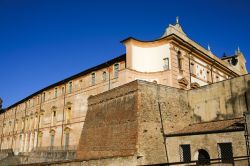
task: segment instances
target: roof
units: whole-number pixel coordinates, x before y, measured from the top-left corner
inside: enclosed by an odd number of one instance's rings
[[[242,118],[236,118],[234,119],[222,120],[206,122],[191,124],[178,131],[173,132],[165,135],[168,136],[178,136],[191,135],[204,134],[208,134],[221,132],[238,131],[243,131],[244,129],[244,119]]]
[[[232,55],[230,56],[225,56],[220,59],[224,60],[229,59],[239,56],[237,55]]]
[[[110,60],[98,65],[83,71],[79,73],[65,79],[48,86],[34,93],[19,101],[3,110],[2,111],[10,109],[16,106],[33,97],[45,91],[54,87],[62,84],[67,83],[72,80],[79,77],[90,73],[97,70],[107,67],[107,66],[115,63],[116,62],[125,61],[126,59],[126,54],[124,54],[122,55]]]

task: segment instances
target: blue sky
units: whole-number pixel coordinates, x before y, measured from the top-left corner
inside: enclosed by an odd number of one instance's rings
[[[183,29],[189,37],[206,48],[208,44],[211,46],[212,52],[221,57],[224,52],[227,54],[233,54],[238,45],[248,61],[250,62],[250,0],[188,0],[130,0],[123,1],[113,0],[78,0],[21,0],[0,0],[0,63],[1,67],[0,72],[0,96],[4,101],[4,107],[9,106],[44,87],[84,70],[88,68],[125,53],[125,47],[119,42],[130,36],[143,40],[152,40],[160,37],[169,23],[175,23],[175,17],[178,16]],[[248,69],[250,69],[249,62]]]

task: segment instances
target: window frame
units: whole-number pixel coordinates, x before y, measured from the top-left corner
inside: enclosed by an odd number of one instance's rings
[[[114,66],[114,78],[118,78],[119,76],[120,64],[119,63],[115,63]],[[117,68],[117,66],[118,66],[118,67]]]
[[[190,162],[192,158],[191,155],[191,148],[190,144],[180,144],[179,147],[180,161],[183,162]],[[188,153],[187,151],[188,154],[186,154],[186,150],[188,150]],[[189,149],[184,149],[184,148],[188,148]]]
[[[234,154],[233,156],[233,149],[232,142],[223,142],[221,143],[217,143],[218,151],[218,156],[221,160],[222,163],[232,163],[234,161],[233,158]],[[229,157],[224,155],[229,155],[227,154],[231,155]],[[226,147],[224,146],[228,145],[230,146]],[[226,151],[225,147],[226,148],[228,149]]]
[[[91,85],[96,85],[96,73],[94,72],[92,73],[91,74]]]

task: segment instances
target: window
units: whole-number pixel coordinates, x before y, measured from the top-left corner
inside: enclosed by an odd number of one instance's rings
[[[68,149],[69,145],[70,129],[68,128],[66,128],[65,131],[65,142],[64,143],[65,149]]]
[[[53,111],[53,117],[56,117],[56,111]]]
[[[80,80],[79,81],[79,86],[81,90],[82,88],[82,83],[83,83],[82,79]]]
[[[103,82],[104,81],[108,80],[107,79],[107,72],[105,70],[102,75]]]
[[[57,88],[55,88],[54,95],[55,98],[57,98]]]
[[[233,161],[233,156],[232,143],[218,143],[218,146],[219,158],[221,158],[221,161],[224,163],[229,163]]]
[[[42,141],[43,133],[41,132],[39,132],[38,137],[38,147],[41,147],[42,145]]]
[[[187,162],[191,161],[191,154],[190,145],[188,144],[182,144],[184,145],[180,145],[180,160],[183,162]]]
[[[114,77],[117,78],[118,78],[119,74],[119,64],[118,63],[114,65]]]
[[[93,73],[91,75],[91,84],[94,85],[95,85],[95,80],[96,82],[95,78],[96,80],[96,75],[97,74]]]
[[[43,94],[42,101],[45,102],[45,91]]]
[[[178,51],[177,56],[177,62],[179,70],[182,70],[182,60],[181,53],[182,52]]]
[[[53,148],[54,144],[55,132],[53,129],[50,133],[51,138],[50,143],[50,147]]]
[[[190,70],[191,74],[195,74],[195,67],[194,63],[191,63],[190,68]]]
[[[207,73],[207,81],[211,82],[210,72],[208,70]]]
[[[43,126],[43,113],[40,114],[39,127],[41,127]]]
[[[54,107],[53,106],[52,110],[51,114],[52,112],[51,119],[51,124],[52,126],[56,124],[57,120],[56,115],[56,107]]]
[[[169,58],[167,57],[163,59],[164,63],[164,67],[163,65],[164,70],[168,70],[169,68]]]
[[[23,147],[22,141],[23,143],[22,138],[22,134],[21,136],[20,134],[19,139],[20,143],[19,141],[20,147],[21,152]]]
[[[71,107],[68,107],[66,111],[66,123],[70,123],[71,111]]]
[[[72,82],[69,82],[69,91],[67,92],[71,93],[72,91]]]
[[[219,76],[216,76],[216,82],[219,82],[220,80]]]
[[[62,94],[64,94],[65,90],[63,86],[62,89]]]

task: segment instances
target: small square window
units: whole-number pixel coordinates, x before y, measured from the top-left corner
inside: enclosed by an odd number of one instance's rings
[[[191,149],[189,144],[184,144],[180,145],[180,160],[183,162],[187,162],[191,161]]]
[[[232,163],[233,161],[233,156],[232,143],[218,143],[218,147],[219,157],[223,163]]]

